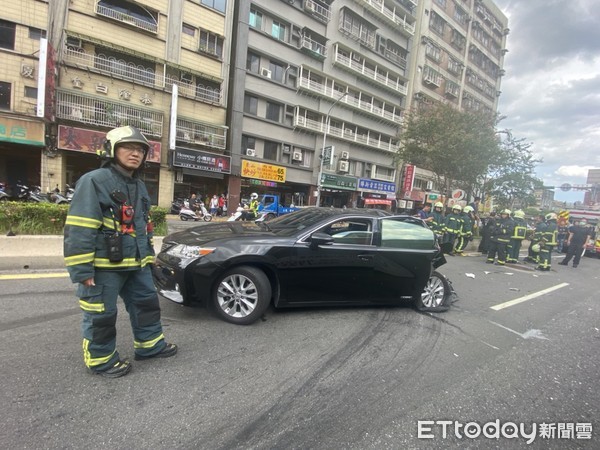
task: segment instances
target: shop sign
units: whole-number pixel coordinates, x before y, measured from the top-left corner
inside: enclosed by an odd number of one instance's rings
[[[413,189],[413,184],[415,172],[415,166],[411,164],[407,164],[406,166],[405,164],[404,178],[402,190],[403,191],[405,192],[410,191]]]
[[[364,179],[360,178],[358,181],[358,190],[366,192],[373,192],[392,193],[396,193],[396,187],[395,183],[381,181],[369,179]]]
[[[264,186],[264,187],[277,188],[278,184],[274,182],[253,179],[249,179],[248,182],[249,185]]]
[[[329,174],[323,174],[322,176],[321,183],[322,187],[331,188],[342,190],[347,190],[356,191],[357,185],[357,178],[345,176],[341,176]]]
[[[286,168],[281,166],[274,165],[255,162],[246,160],[242,160],[242,165],[241,176],[247,178],[266,180],[284,183],[286,180]]]
[[[177,167],[221,173],[231,174],[231,160],[229,156],[222,155],[182,148],[176,148],[173,152],[173,166]]]
[[[101,150],[106,139],[106,132],[92,130],[60,125],[58,131],[58,147],[61,149],[96,154],[97,150]],[[161,155],[161,143],[156,141],[149,141],[150,147],[147,157],[147,162],[160,163]]]
[[[4,117],[0,115],[0,141],[37,146],[44,146],[44,124],[41,122],[36,122]]]
[[[403,198],[408,200],[419,201],[423,201],[425,197],[425,193],[424,191],[416,190],[417,189],[403,192]]]

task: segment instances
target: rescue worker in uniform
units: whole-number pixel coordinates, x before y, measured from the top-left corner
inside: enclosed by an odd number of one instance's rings
[[[544,220],[544,216],[537,216],[536,221],[535,228],[530,243],[528,250],[528,255],[525,259],[525,261],[534,263],[538,263],[539,259],[539,250],[534,252],[533,246],[537,244],[539,249],[539,244],[542,239],[543,232],[544,232],[547,226]]]
[[[176,354],[177,346],[166,342],[162,330],[159,301],[151,273],[151,265],[154,261],[153,230],[150,215],[150,199],[144,183],[138,178],[140,167],[144,164],[149,148],[149,142],[138,129],[130,126],[115,128],[107,133],[104,148],[98,153],[105,158],[101,168],[87,173],[80,178],[65,223],[64,251],[65,261],[71,280],[78,285],[77,294],[83,314],[82,330],[84,362],[91,373],[113,378],[125,375],[131,370],[131,362],[121,358],[116,348],[117,297],[122,296],[130,318],[134,339],[135,360],[170,357]]]
[[[587,225],[587,219],[581,219],[578,224],[569,228],[569,233],[567,243],[568,249],[565,258],[557,264],[567,266],[571,258],[574,258],[572,267],[577,268],[579,264],[581,257],[585,250],[586,244],[592,233],[590,229]]]
[[[461,215],[463,222],[461,232],[457,239],[456,247],[456,253],[463,256],[463,252],[472,238],[473,234],[473,227],[475,220],[473,212],[474,210],[472,206],[465,206]]]
[[[462,207],[456,203],[452,208],[452,212],[447,216],[446,215],[444,230],[445,231],[442,248],[444,252],[453,256],[455,253],[455,247],[457,238],[461,235],[463,224],[463,220],[461,216]]]
[[[508,250],[507,263],[518,263],[519,255],[522,243],[526,236],[527,227],[525,221],[525,214],[523,210],[518,210],[513,213],[513,220],[514,224],[513,233],[511,237],[509,246]]]
[[[256,219],[258,216],[258,206],[259,208],[258,193],[252,193],[250,197],[250,203],[247,211],[246,208],[242,214],[241,220],[247,221]]]
[[[542,237],[540,243],[540,248],[538,264],[535,270],[546,271],[550,271],[551,267],[551,253],[553,249],[557,244],[557,236],[558,232],[557,221],[557,215],[554,213],[550,213],[546,215],[546,225],[545,229],[542,233]]]
[[[434,210],[431,214],[432,220],[428,224],[439,240],[442,237],[444,233],[445,222],[445,218],[443,214],[443,202],[437,202],[434,206]]]
[[[513,222],[510,218],[511,210],[505,209],[500,212],[500,219],[497,219],[491,231],[490,242],[486,263],[493,264],[497,254],[497,265],[505,265],[506,261],[506,249],[513,232]]]

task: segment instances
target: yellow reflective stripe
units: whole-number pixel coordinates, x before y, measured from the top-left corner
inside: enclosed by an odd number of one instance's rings
[[[114,351],[109,355],[105,357],[93,358],[89,352],[89,348],[90,340],[83,338],[83,346],[84,362],[87,367],[91,368],[109,362],[113,357],[116,351]]]
[[[103,303],[91,303],[86,301],[80,298],[79,303],[79,304],[82,310],[89,312],[92,312],[101,313],[105,311],[105,308]]]
[[[74,216],[68,215],[65,222],[65,225],[70,225],[96,229],[103,225],[101,221],[91,218],[84,217],[78,216]]]
[[[75,255],[67,257],[64,258],[66,266],[71,266],[81,264],[89,263],[93,261],[94,261],[94,257],[95,253],[91,251],[91,253]]]
[[[141,265],[140,261],[133,258],[126,258],[119,262],[110,262],[108,258],[94,258],[94,266],[101,268],[115,268],[134,267],[138,267]]]
[[[142,259],[141,263],[141,267],[145,267],[146,265],[151,264],[155,262],[155,257],[150,255]]]
[[[112,218],[104,217],[103,220],[102,224],[103,226],[112,230],[115,230],[115,223]],[[119,222],[116,222],[118,228],[120,226]]]
[[[134,348],[137,349],[146,349],[154,347],[160,340],[164,339],[164,335],[161,333],[158,337],[152,340],[143,342],[137,341],[134,340]]]

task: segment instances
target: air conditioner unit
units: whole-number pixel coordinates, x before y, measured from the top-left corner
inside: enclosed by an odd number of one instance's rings
[[[265,68],[261,68],[260,72],[261,76],[266,77],[270,79],[272,77],[272,73],[269,69]]]
[[[249,149],[251,148],[247,149],[246,150],[246,155],[248,156],[252,156],[252,157],[256,156],[256,150],[254,149]]]
[[[339,165],[338,169],[340,173],[341,172],[347,173],[349,170],[349,162],[347,161],[339,161]]]
[[[292,160],[295,161],[302,161],[302,152],[298,151],[294,151],[292,155]]]
[[[348,151],[342,151],[341,154],[340,158],[343,160],[348,160],[350,156]]]

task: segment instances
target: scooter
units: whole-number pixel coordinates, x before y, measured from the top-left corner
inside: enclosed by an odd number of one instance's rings
[[[28,201],[34,202],[37,203],[46,203],[50,201],[48,196],[43,194],[42,195],[41,187],[39,186],[33,186],[33,187],[29,192],[28,197]]]
[[[236,212],[231,214],[227,220],[228,221],[236,221],[241,220],[242,215],[244,211],[244,208],[240,206],[236,209]]]
[[[62,195],[58,186],[53,190],[53,191],[48,194],[48,197],[52,203],[59,204],[65,204],[69,203],[69,201],[66,197]]]
[[[0,201],[6,201],[10,199],[10,195],[6,192],[6,187],[4,183],[0,182]]]
[[[75,189],[68,184],[66,184],[65,191],[65,197],[68,203],[71,203],[72,200],[74,195]]]
[[[200,205],[201,210],[198,214],[190,208],[188,201],[184,201],[184,204],[179,212],[179,216],[180,220],[185,221],[191,220],[196,221],[204,220],[204,221],[208,222],[212,220],[212,216],[207,210],[205,206],[201,202]]]

